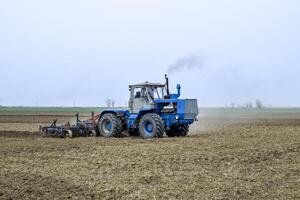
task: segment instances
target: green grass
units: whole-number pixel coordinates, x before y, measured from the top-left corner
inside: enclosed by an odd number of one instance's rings
[[[89,113],[93,111],[96,112],[98,112],[104,109],[104,107],[0,107],[0,113],[78,113]]]

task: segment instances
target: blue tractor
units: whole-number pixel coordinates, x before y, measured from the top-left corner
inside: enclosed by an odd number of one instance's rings
[[[189,125],[193,123],[197,119],[198,111],[197,99],[179,99],[181,92],[181,86],[177,84],[177,93],[173,94],[169,93],[169,81],[167,75],[164,76],[166,80],[165,84],[147,82],[139,84],[129,85],[130,94],[129,105],[129,109],[123,110],[108,109],[104,110],[100,113],[98,124],[98,130],[101,136],[108,137],[117,137],[121,136],[123,131],[128,131],[129,135],[136,136],[140,136],[143,138],[148,138],[161,137],[165,134],[170,137],[185,136],[189,133]]]

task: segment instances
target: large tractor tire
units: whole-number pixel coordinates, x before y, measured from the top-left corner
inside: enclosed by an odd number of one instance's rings
[[[158,137],[162,137],[164,133],[164,123],[161,117],[158,115],[154,113],[147,113],[149,114],[145,114],[141,119],[139,123],[139,132],[141,137],[145,139],[150,138]]]
[[[183,137],[187,136],[187,135],[189,131],[189,125],[177,125],[179,126],[175,126],[171,127],[171,129],[166,131],[166,135],[169,137]]]
[[[105,114],[100,118],[98,128],[101,136],[106,137],[120,137],[122,132],[123,125],[121,119],[116,116],[116,115],[112,113],[108,113],[106,114]]]

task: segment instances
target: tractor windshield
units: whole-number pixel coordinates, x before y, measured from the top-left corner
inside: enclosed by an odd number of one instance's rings
[[[163,99],[165,95],[165,87],[151,87],[151,92],[153,95],[154,99]]]

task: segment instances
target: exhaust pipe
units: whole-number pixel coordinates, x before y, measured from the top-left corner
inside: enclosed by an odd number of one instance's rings
[[[168,74],[165,74],[166,84],[165,82],[167,93],[168,98],[170,96],[169,85],[169,79],[167,75]]]
[[[181,93],[181,85],[179,84],[177,84],[177,98],[180,97]]]

